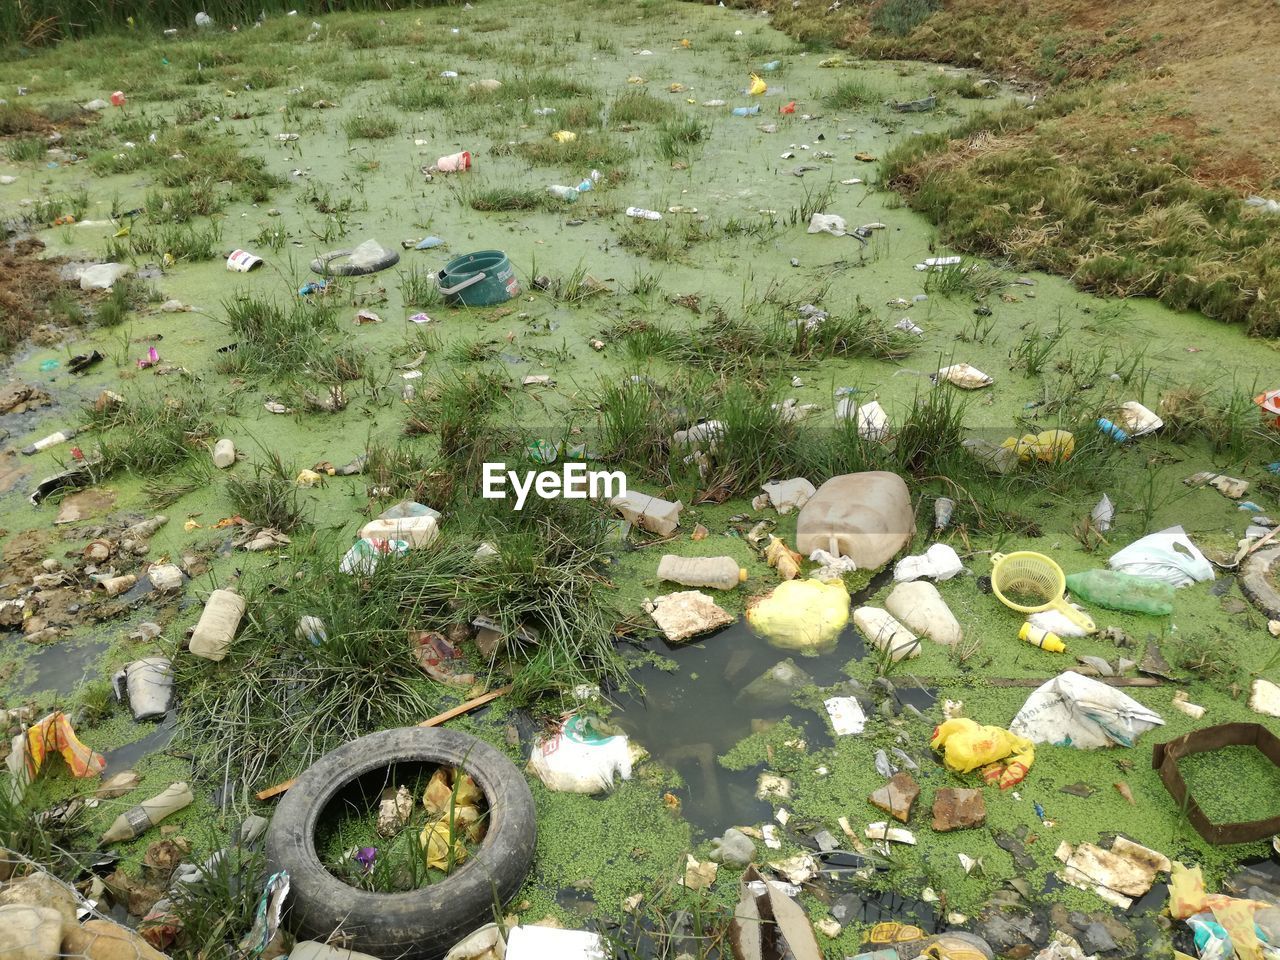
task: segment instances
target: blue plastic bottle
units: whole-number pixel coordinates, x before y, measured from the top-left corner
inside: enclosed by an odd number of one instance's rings
[[[734,116],[743,117],[753,116],[758,114],[760,110],[759,104],[748,107],[737,107],[733,108],[732,113]]]
[[[1106,418],[1099,418],[1096,423],[1102,432],[1118,442],[1125,442],[1129,439],[1129,435],[1122,429]]]

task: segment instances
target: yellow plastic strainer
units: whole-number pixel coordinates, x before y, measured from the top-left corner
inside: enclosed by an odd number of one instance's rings
[[[1053,609],[1059,611],[1074,623],[1091,633],[1097,629],[1091,618],[1075,609],[1064,601],[1065,576],[1061,568],[1050,557],[1030,551],[1017,551],[1007,555],[998,553],[992,555],[993,566],[991,576],[993,592],[1007,606],[1021,613],[1030,614]]]

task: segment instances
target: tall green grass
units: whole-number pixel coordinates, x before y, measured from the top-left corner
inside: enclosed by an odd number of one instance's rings
[[[243,26],[253,23],[260,14],[281,16],[296,8],[299,17],[346,11],[376,11],[439,5],[428,0],[264,0],[19,0],[6,0],[0,7],[0,42],[34,47],[114,29],[133,28],[194,28],[194,17],[202,10],[214,19],[216,26],[210,30],[224,30],[232,24]]]

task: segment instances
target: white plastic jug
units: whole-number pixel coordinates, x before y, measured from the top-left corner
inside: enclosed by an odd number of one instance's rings
[[[679,515],[684,506],[680,501],[672,502],[634,491],[615,497],[610,502],[612,507],[618,510],[627,521],[661,536],[669,536],[679,525]]]
[[[421,548],[430,544],[438,535],[438,527],[436,519],[431,516],[424,515],[396,518],[376,519],[364,525],[360,531],[360,538],[406,541],[411,549]]]
[[[231,590],[220,589],[212,592],[191,637],[190,652],[195,655],[213,661],[220,661],[225,658],[246,609],[246,603],[243,597]]]

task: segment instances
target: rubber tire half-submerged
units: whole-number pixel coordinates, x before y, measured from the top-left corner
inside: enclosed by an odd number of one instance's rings
[[[505,905],[519,890],[532,865],[536,839],[535,806],[524,775],[496,749],[469,735],[442,729],[412,727],[375,733],[348,743],[322,758],[300,776],[279,804],[266,839],[271,871],[288,870],[291,882],[286,924],[302,939],[324,940],[339,927],[353,938],[350,948],[382,957],[439,960],[460,938],[493,919],[495,900]],[[428,763],[465,770],[483,791],[489,808],[488,834],[466,862],[445,880],[405,893],[378,893],[356,889],[338,879],[320,863],[314,839],[321,815],[344,787],[361,777],[395,764]]]

